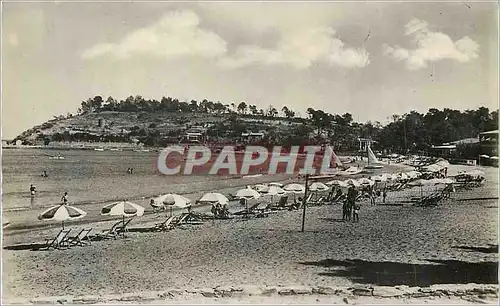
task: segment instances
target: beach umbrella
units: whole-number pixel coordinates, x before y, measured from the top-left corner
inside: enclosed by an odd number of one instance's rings
[[[191,200],[181,195],[175,194],[166,194],[156,198],[155,201],[162,204],[171,206],[175,206],[181,208],[185,208],[191,205]]]
[[[376,183],[375,182],[367,178],[362,178],[358,180],[358,183],[362,185],[367,185],[372,186]]]
[[[173,207],[186,208],[190,206],[191,206],[191,200],[181,195],[175,194],[165,194],[154,199],[155,202],[160,203],[163,205],[166,205],[170,207],[170,214],[172,214],[172,211]]]
[[[409,176],[405,173],[400,173],[397,175],[400,180],[405,180],[409,179]]]
[[[257,191],[253,189],[245,188],[247,189],[241,189],[237,191],[236,196],[236,197],[240,198],[249,199],[256,199],[260,197],[260,193]]]
[[[286,194],[286,191],[280,187],[276,186],[270,186],[265,189],[264,189],[260,192],[263,193],[265,195],[271,196],[271,203],[273,203],[274,196],[277,195],[282,195]]]
[[[329,186],[340,186],[341,182],[342,181],[337,180],[333,180],[331,181],[330,181],[326,183],[325,184]]]
[[[328,191],[330,188],[326,185],[323,183],[319,182],[315,182],[310,185],[309,190],[314,191],[320,192],[324,191]]]
[[[351,186],[357,187],[356,188],[361,186],[361,185],[357,180],[351,179],[349,179],[345,181],[348,186],[350,185]]]
[[[241,189],[237,191],[236,196],[237,197],[245,200],[245,206],[248,211],[248,200],[252,199],[256,199],[260,197],[260,193],[255,190],[247,188],[245,189]]]
[[[137,204],[126,201],[122,201],[118,202],[112,203],[105,206],[101,209],[101,215],[118,216],[123,216],[123,223],[126,217],[141,216],[144,214],[144,207]]]
[[[62,227],[64,230],[64,222],[67,221],[76,220],[85,217],[87,213],[80,209],[69,205],[59,204],[61,205],[54,206],[42,212],[38,217],[39,220],[45,220],[62,221]]]
[[[299,184],[295,183],[289,183],[291,184],[287,184],[283,189],[288,192],[292,192],[294,195],[294,202],[296,202],[296,194],[300,194],[305,192],[305,188],[304,185]]]
[[[258,192],[262,192],[262,190],[265,190],[269,187],[263,184],[257,184],[253,186],[253,189],[257,190]]]
[[[272,195],[270,196],[279,195],[283,195],[287,192],[282,188],[277,186],[270,186],[263,189],[260,192],[266,195]]]
[[[434,179],[430,180],[433,184],[437,185],[438,184],[452,184],[455,182],[451,179],[447,178],[444,178],[440,179]]]
[[[295,183],[289,183],[291,184],[287,184],[283,189],[286,191],[294,193],[303,193],[305,192],[305,188],[304,185],[299,184]]]
[[[205,203],[218,203],[223,205],[228,203],[229,201],[229,199],[225,196],[223,194],[217,193],[205,193],[198,201],[198,202]]]
[[[269,186],[273,186],[282,187],[284,186],[284,184],[277,182],[276,182],[269,183]]]

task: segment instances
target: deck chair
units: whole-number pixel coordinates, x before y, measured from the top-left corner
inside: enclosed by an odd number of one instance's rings
[[[125,223],[121,220],[113,225],[110,229],[102,231],[101,233],[96,233],[96,237],[104,239],[112,239],[110,238],[117,239],[121,234],[123,235],[126,231],[127,233],[127,226],[131,221],[131,219],[125,221]]]
[[[323,204],[326,198],[325,196],[321,196],[315,200],[312,200],[312,196],[311,194],[308,198],[308,201],[306,201],[306,205],[312,206],[319,205]]]
[[[251,206],[247,209],[246,209],[233,213],[233,215],[246,215],[254,213],[257,208],[260,204],[261,203],[257,203]]]
[[[40,249],[45,249],[49,250],[50,248],[57,249],[61,249],[69,246],[67,239],[68,234],[71,232],[71,229],[63,229],[52,239],[46,239],[44,246]]]
[[[278,210],[287,209],[288,207],[288,196],[282,196],[279,201],[277,205],[271,207],[271,210]]]
[[[163,222],[155,224],[155,225],[153,228],[154,231],[162,231],[169,230],[173,228],[172,222],[174,221],[176,217],[174,216],[170,216],[170,217],[164,220]]]
[[[91,241],[89,237],[89,234],[92,230],[92,228],[88,229],[83,229],[75,236],[68,237],[68,242],[70,246],[74,246],[78,245],[79,246],[83,246],[90,245],[91,243]]]
[[[200,225],[204,223],[204,222],[197,221],[193,220],[190,220],[191,214],[189,213],[184,213],[180,215],[179,214],[178,218],[174,219],[174,221],[172,221],[172,225],[174,226],[191,225]]]

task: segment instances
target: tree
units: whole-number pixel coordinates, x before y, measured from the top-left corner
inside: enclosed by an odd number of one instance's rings
[[[284,117],[288,118],[289,119],[294,117],[295,116],[295,112],[291,110],[286,106],[283,106],[282,110]]]
[[[244,102],[240,102],[237,107],[239,113],[240,112],[241,114],[245,114],[247,109],[247,104]]]

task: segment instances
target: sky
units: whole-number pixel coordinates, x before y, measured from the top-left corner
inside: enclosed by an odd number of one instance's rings
[[[305,116],[308,107],[341,114],[349,111],[357,122],[376,121],[387,123],[392,114],[401,114],[414,110],[425,113],[429,108],[473,109],[482,106],[498,109],[498,5],[494,2],[423,3],[419,2],[361,2],[353,3],[331,2],[138,2],[87,2],[2,2],[2,139],[11,139],[25,130],[59,115],[76,112],[82,101],[97,95],[121,100],[131,95],[160,99],[165,95],[187,101],[207,99],[227,104],[244,101],[262,108],[272,105],[280,110],[285,105]]]

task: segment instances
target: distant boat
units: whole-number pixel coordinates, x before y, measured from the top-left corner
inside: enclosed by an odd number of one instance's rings
[[[108,150],[113,151],[122,151],[122,149],[118,148],[111,148]]]
[[[139,152],[149,152],[149,150],[147,149],[135,149],[132,151]]]
[[[104,149],[102,148],[96,148],[93,150],[98,151],[104,151]]]
[[[367,146],[368,158],[368,165],[365,166],[365,169],[379,169],[383,168],[383,166],[377,158],[371,149],[369,145]]]

